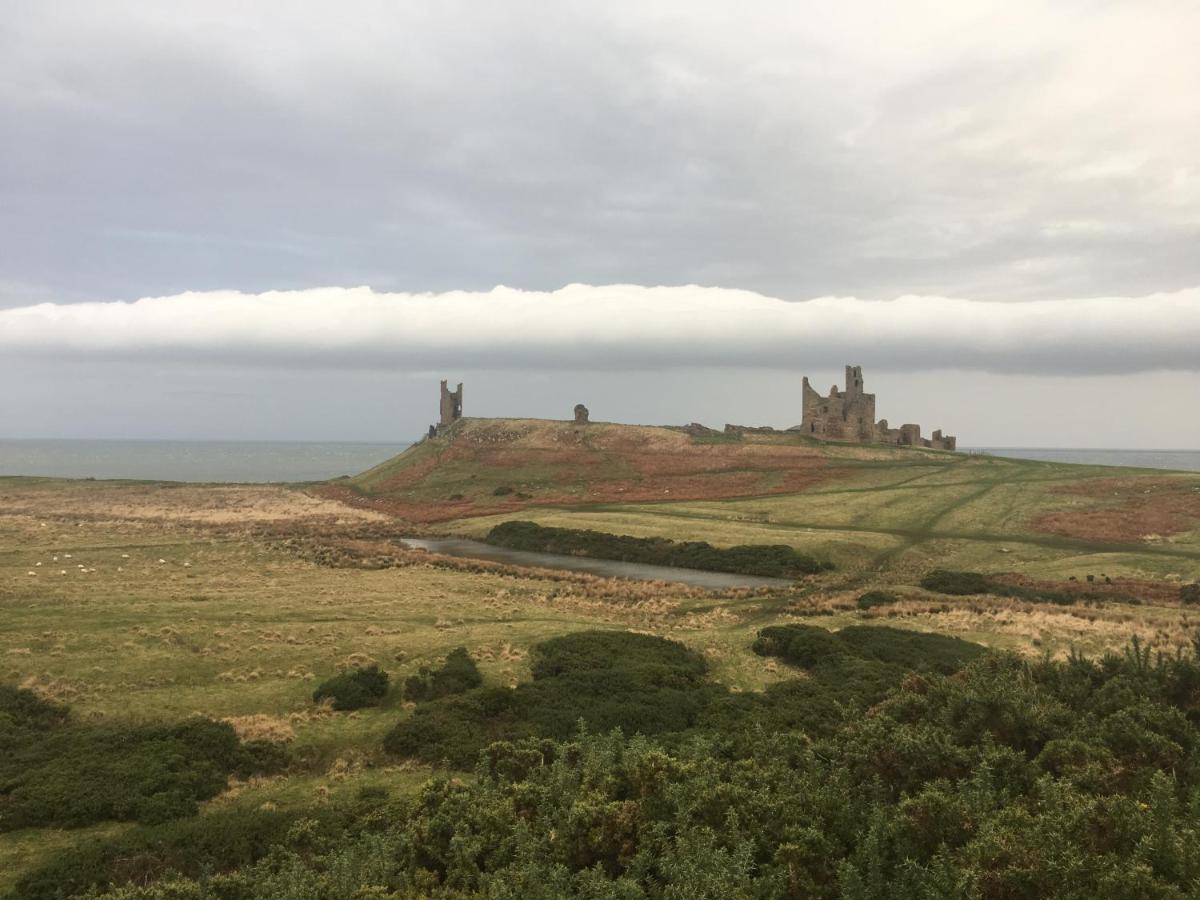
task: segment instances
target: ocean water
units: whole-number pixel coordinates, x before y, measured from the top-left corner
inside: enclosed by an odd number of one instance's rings
[[[192,482],[292,482],[322,480],[361,472],[403,451],[408,443],[292,442],[91,440],[0,440],[0,475],[20,475],[107,479],[138,479]]]
[[[963,452],[984,452],[995,456],[1068,463],[1108,466],[1122,466],[1191,471],[1200,471],[1200,450],[1143,450],[1107,449],[1033,448],[975,448],[961,447]]]
[[[22,440],[0,439],[0,475],[22,475],[108,479],[113,478],[205,482],[290,482],[320,480],[359,473],[406,449],[407,443],[88,440]],[[1128,450],[1011,448],[961,448],[973,452],[986,452],[993,455],[1060,462],[1200,471],[1200,450]]]

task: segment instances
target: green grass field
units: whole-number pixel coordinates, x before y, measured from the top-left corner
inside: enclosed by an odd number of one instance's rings
[[[230,719],[244,732],[286,737],[298,762],[290,775],[234,784],[207,807],[312,804],[373,784],[411,790],[430,770],[384,757],[380,738],[408,709],[393,699],[380,708],[340,714],[316,707],[309,698],[318,680],[347,667],[375,661],[398,680],[463,645],[478,662],[487,684],[513,684],[528,677],[528,647],[546,638],[590,627],[623,627],[672,637],[705,654],[718,680],[742,692],[758,690],[782,677],[777,664],[748,650],[755,633],[765,625],[799,621],[833,628],[866,621],[947,634],[1029,654],[1121,648],[1133,635],[1168,651],[1187,643],[1200,623],[1200,611],[1171,599],[1179,584],[1200,580],[1200,476],[903,451],[820,447],[813,450],[834,472],[790,493],[716,500],[540,503],[538,494],[582,495],[543,479],[529,489],[531,498],[497,514],[451,519],[424,528],[477,537],[504,519],[715,544],[783,543],[837,564],[836,571],[804,580],[791,590],[711,594],[691,588],[447,564],[395,549],[396,523],[368,508],[346,506],[298,488],[0,479],[0,663],[3,679],[68,704],[83,719],[176,720],[194,713]],[[1004,598],[933,596],[917,584],[933,568],[1012,574],[1042,581],[1113,579],[1113,601],[1063,607]],[[0,834],[0,891],[36,863],[89,834],[111,834],[128,826],[108,824],[75,832],[47,829]],[[508,483],[523,491],[525,462],[503,470],[469,459],[456,462],[453,478],[417,485],[428,501],[454,486]],[[323,546],[397,554],[398,564],[385,568],[318,565],[305,550]],[[858,611],[855,596],[875,587],[894,589],[902,600],[887,608]],[[394,465],[357,480],[363,494],[395,477]],[[1087,520],[1087,534],[1062,533],[1061,518],[1079,514]],[[626,474],[637,467],[610,458],[606,472]],[[1141,603],[1126,603],[1116,588],[1145,595]]]

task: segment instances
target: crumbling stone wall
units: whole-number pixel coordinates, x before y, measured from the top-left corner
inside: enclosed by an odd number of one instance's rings
[[[792,429],[822,440],[868,443],[872,442],[950,450],[956,449],[956,438],[935,430],[931,438],[923,438],[919,424],[908,423],[892,429],[885,418],[875,422],[875,395],[865,392],[861,367],[847,365],[845,369],[845,389],[841,390],[835,385],[831,387],[829,395],[824,397],[811,387],[806,376],[802,382],[802,424]]]
[[[831,387],[829,396],[823,397],[811,386],[807,377],[802,380],[802,423],[798,430],[820,439],[859,442],[869,442],[875,439],[875,394],[864,393],[864,385],[861,366],[845,366],[846,389],[840,392],[836,385]]]
[[[589,423],[589,412],[587,408],[584,404],[580,403],[575,405],[574,410],[574,424],[581,425],[585,425]]]
[[[459,383],[455,391],[449,391],[447,380],[441,380],[440,385],[440,412],[439,429],[447,427],[462,417],[463,403],[463,384]]]

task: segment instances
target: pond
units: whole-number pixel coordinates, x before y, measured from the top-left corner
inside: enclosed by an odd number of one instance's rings
[[[713,590],[762,587],[789,587],[795,582],[786,579],[625,562],[603,559],[530,551],[520,551],[491,545],[478,541],[460,538],[403,538],[402,543],[407,546],[449,556],[477,559],[523,566],[531,566],[581,572],[604,577],[615,577],[639,580],[653,580],[685,584]]]

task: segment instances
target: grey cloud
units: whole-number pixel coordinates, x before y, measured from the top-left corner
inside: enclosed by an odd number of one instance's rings
[[[0,110],[8,133],[0,149],[0,266],[8,279],[50,287],[57,296],[102,299],[230,287],[248,290],[367,283],[381,289],[489,288],[497,282],[544,290],[573,281],[737,285],[793,300],[834,292],[882,298],[910,292],[1006,299],[1146,293],[1200,284],[1200,261],[1186,252],[1200,227],[1200,115],[1194,90],[1200,68],[1186,38],[1198,14],[1169,3],[909,5],[853,4],[815,16],[803,6],[710,4],[460,3],[235,4],[212,1],[168,4],[49,2],[9,11],[0,60]],[[1094,221],[1100,230],[1067,236],[1048,225]],[[1127,230],[1120,241],[1104,237],[1116,225]]]
[[[1168,370],[1200,372],[1200,288],[1136,298],[1049,300],[1008,303],[910,295],[886,302],[827,296],[798,304],[745,291],[696,287],[593,286],[574,284],[550,293],[498,288],[491,291],[432,294],[377,293],[368,288],[328,288],[251,295],[230,291],[186,294],[124,302],[37,305],[0,311],[0,350],[13,357],[140,361],[276,367],[410,371],[449,366],[482,369],[666,370],[693,367],[775,368],[836,366],[848,360],[901,372],[949,369],[1048,375],[1129,373]]]

